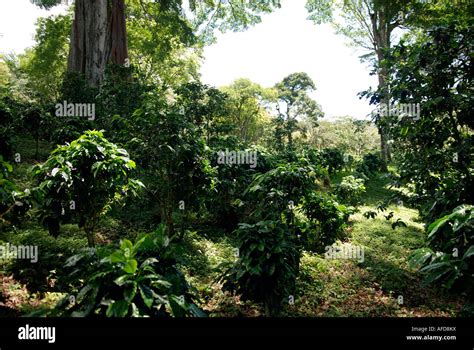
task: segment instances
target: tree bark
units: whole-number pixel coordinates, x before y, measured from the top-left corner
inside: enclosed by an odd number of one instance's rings
[[[68,72],[77,72],[83,74],[87,82],[92,86],[99,86],[103,80],[106,66],[108,63],[123,64],[128,56],[124,0],[76,0],[75,6],[74,19],[72,29],[68,62]]]
[[[378,66],[378,80],[379,88],[382,92],[382,103],[389,107],[390,102],[390,94],[389,87],[387,82],[388,78],[388,73],[387,68],[382,65],[382,63],[385,58],[385,50],[389,49],[391,44],[390,39],[392,29],[390,29],[388,21],[385,15],[383,7],[380,9],[375,11],[371,16],[371,21],[374,40],[374,48],[377,56]],[[384,164],[383,172],[387,170],[387,165],[391,160],[391,154],[388,143],[388,138],[386,132],[383,128],[383,121],[381,122],[383,116],[379,116],[378,129],[381,139],[381,146],[380,151],[382,160]]]
[[[387,138],[387,134],[383,127],[383,116],[379,116],[379,121],[378,130],[380,135],[381,149],[381,157],[384,165],[382,166],[384,167],[383,171],[387,171],[387,165],[391,160],[391,156]],[[382,103],[386,106],[390,106],[390,100],[387,83],[387,74],[386,69],[387,68],[383,67],[379,69],[378,75],[379,87],[383,89],[383,94]],[[379,63],[384,59],[384,54],[378,51]]]
[[[85,231],[88,242],[88,246],[91,248],[95,247],[95,235],[92,227],[85,227],[84,230]]]

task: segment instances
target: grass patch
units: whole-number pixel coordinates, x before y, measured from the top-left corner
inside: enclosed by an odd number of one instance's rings
[[[446,294],[436,288],[424,286],[419,275],[408,267],[408,257],[413,250],[425,245],[424,224],[420,220],[415,210],[401,206],[389,206],[386,213],[379,214],[375,219],[367,219],[362,214],[367,211],[375,211],[375,205],[393,193],[387,187],[389,179],[382,174],[366,183],[367,191],[364,197],[366,205],[360,208],[359,212],[351,216],[352,225],[348,230],[348,243],[364,248],[364,261],[348,260],[328,260],[321,255],[306,252],[302,258],[294,305],[287,305],[284,315],[292,317],[309,316],[328,317],[333,316],[362,317],[387,316],[407,316],[444,317],[455,316],[460,312],[463,302],[459,297]],[[391,223],[399,218],[408,226],[392,229]],[[383,218],[392,210],[394,214],[390,221]]]

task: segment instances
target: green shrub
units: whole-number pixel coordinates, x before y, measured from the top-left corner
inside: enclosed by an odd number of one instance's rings
[[[15,137],[14,138],[15,132],[13,125],[13,119],[10,110],[9,106],[7,104],[7,99],[0,96],[0,156],[7,160],[11,160],[13,153]]]
[[[129,178],[136,164],[129,157],[127,151],[107,141],[99,131],[87,131],[83,136],[69,144],[59,147],[53,151],[45,163],[34,168],[34,176],[41,182],[34,192],[35,199],[41,204],[41,219],[52,235],[57,236],[59,232],[60,223],[77,221],[86,233],[90,247],[95,245],[95,241],[93,231],[101,215],[109,209],[112,204],[120,202],[129,193],[136,194],[142,182]]]
[[[115,249],[104,247],[96,249],[89,249],[83,253],[70,257],[65,266],[75,270],[71,273],[85,282],[78,288],[78,293],[69,295],[62,300],[50,314],[54,316],[63,316],[84,317],[93,315],[111,317],[184,317],[188,316],[201,317],[206,315],[194,303],[195,298],[183,275],[176,266],[173,245],[165,233],[164,225],[153,233],[140,235],[134,243],[126,239],[122,240],[119,247]]]
[[[32,264],[30,260],[20,259],[12,260],[8,266],[8,271],[12,273],[15,279],[19,280],[27,286],[29,290],[42,292],[53,291],[66,291],[70,290],[72,284],[77,282],[74,277],[70,276],[70,271],[64,268],[68,257],[76,253],[81,249],[87,247],[87,243],[85,239],[82,240],[75,237],[59,237],[56,239],[43,230],[30,229],[13,234],[8,238],[11,245],[38,246],[38,261]]]
[[[4,221],[3,217],[10,208],[10,207],[14,201],[14,193],[17,188],[13,182],[9,179],[10,175],[13,170],[12,165],[7,162],[3,160],[3,156],[0,155],[0,220]]]
[[[254,215],[263,219],[271,217],[279,217],[281,213],[286,212],[290,201],[295,207],[299,204],[304,196],[309,193],[318,189],[319,186],[317,181],[327,175],[326,171],[320,167],[299,162],[279,165],[278,167],[263,174],[259,174],[255,176],[253,181],[246,191],[249,195],[249,201],[258,204]]]
[[[239,251],[239,257],[237,262],[223,274],[223,290],[235,292],[245,300],[251,300],[263,303],[266,315],[270,316],[278,313],[283,303],[294,291],[296,278],[299,270],[300,251],[296,235],[288,229],[286,225],[278,221],[268,221],[259,221],[255,224],[240,224],[240,228],[237,230]]]
[[[288,298],[294,288],[295,280],[298,274],[299,262],[302,250],[300,225],[293,212],[303,196],[317,188],[317,174],[325,173],[321,168],[313,167],[307,164],[290,163],[282,165],[263,174],[257,174],[244,194],[247,202],[253,204],[251,213],[247,220],[251,223],[240,224],[237,233],[240,256],[233,266],[223,274],[224,289],[233,291],[240,295],[246,300],[253,300],[264,304],[266,316],[270,316],[278,313],[284,300]]]
[[[474,209],[472,205],[463,205],[454,209],[453,212],[436,220],[427,228],[429,248],[422,248],[415,251],[410,258],[410,263],[412,267],[416,267],[424,275],[426,283],[439,283],[448,289],[462,290],[472,296],[472,292],[474,288]]]
[[[302,211],[310,221],[309,225],[305,230],[305,237],[304,239],[307,249],[321,253],[324,251],[325,247],[331,245],[337,240],[343,240],[345,231],[349,217],[352,212],[351,208],[339,203],[329,195],[321,192],[311,192],[304,200],[302,207]]]
[[[329,148],[325,149],[321,152],[322,164],[327,168],[330,173],[333,173],[340,170],[344,167],[345,164],[344,159],[344,153],[340,150],[336,148]]]
[[[11,226],[11,224],[19,224],[19,218],[27,212],[31,207],[28,198],[29,194],[20,191],[11,179],[11,175],[13,168],[11,164],[3,160],[3,156],[0,155],[0,225],[7,224],[7,226]]]
[[[337,185],[335,193],[340,198],[343,203],[354,206],[360,203],[361,198],[366,189],[365,188],[363,179],[356,178],[351,175],[349,176],[343,177],[342,181]]]
[[[157,221],[165,223],[170,237],[175,233],[175,214],[185,215],[192,210],[198,211],[202,205],[202,198],[208,194],[212,185],[214,170],[210,162],[210,150],[206,142],[204,125],[210,123],[209,119],[214,113],[214,104],[210,89],[198,85],[191,84],[185,86],[177,97],[178,102],[172,103],[159,94],[150,94],[141,107],[125,120],[120,121],[125,125],[121,137],[141,168],[141,178],[147,186],[148,200],[148,205],[154,212]],[[186,209],[180,211],[180,202],[184,205]],[[196,101],[192,98],[196,94]]]
[[[368,154],[364,155],[362,161],[357,164],[355,172],[358,177],[365,178],[370,178],[374,176],[376,172],[382,171],[384,165],[382,160],[379,154],[373,153]]]
[[[268,152],[264,147],[258,146],[253,146],[247,147],[233,137],[222,137],[214,139],[214,144],[210,157],[210,161],[213,168],[212,177],[212,185],[205,197],[202,199],[211,218],[218,227],[223,228],[228,232],[231,232],[238,228],[238,223],[246,220],[245,216],[253,205],[242,205],[245,199],[244,192],[252,182],[255,176],[266,172],[273,168],[275,164],[274,155]],[[218,161],[219,157],[219,153],[226,150],[233,150],[240,151],[255,152],[256,156],[256,167],[251,167],[247,164],[220,164]]]

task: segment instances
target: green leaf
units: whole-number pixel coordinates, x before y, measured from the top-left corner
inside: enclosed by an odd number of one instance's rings
[[[145,235],[139,239],[133,246],[133,250],[134,254],[138,252],[140,248],[143,244],[149,238],[147,237],[149,236]]]
[[[131,283],[125,288],[124,293],[124,298],[129,302],[131,302],[134,298],[137,293],[137,283],[133,281],[132,283]]]
[[[427,274],[425,278],[425,283],[432,283],[440,279],[453,271],[451,264],[450,264],[446,262],[439,262],[441,263],[437,263],[431,264],[420,270],[420,272],[426,272]]]
[[[127,239],[123,239],[121,243],[120,248],[123,252],[125,257],[127,258],[131,257],[133,249],[133,245],[131,241]]]
[[[172,286],[173,285],[169,282],[165,280],[159,279],[161,280],[156,280],[152,282],[151,283],[152,286],[163,287],[167,289],[170,289]]]
[[[63,266],[68,267],[72,267],[76,265],[78,261],[79,261],[85,256],[82,254],[76,254],[78,255],[74,255],[67,259],[66,264]]]
[[[119,301],[115,301],[111,304],[109,306],[107,309],[106,314],[107,317],[124,317],[127,315],[129,307],[129,303],[127,301],[123,300],[117,300]]]
[[[193,304],[192,303],[189,307],[189,310],[194,317],[207,317],[207,314],[202,310],[200,308]]]
[[[429,226],[427,230],[429,232],[428,237],[429,238],[431,238],[439,229],[441,227],[449,220],[450,215],[446,215],[446,216],[440,218],[431,224]]]
[[[127,260],[122,251],[117,251],[115,252],[103,260],[108,261],[112,262],[110,263],[115,263],[124,262]]]
[[[432,249],[426,248],[420,248],[422,249],[418,249],[410,256],[409,260],[409,264],[410,268],[414,268],[418,269],[422,266],[432,257],[433,253]]]
[[[474,245],[471,245],[468,249],[463,256],[463,260],[464,259],[468,258],[474,255]]]
[[[185,317],[187,309],[186,302],[182,303],[179,297],[172,295],[169,299],[169,303],[174,317]]]
[[[147,259],[141,264],[141,268],[143,268],[149,265],[151,265],[159,262],[159,260],[155,258],[149,258]]]
[[[152,305],[154,300],[154,292],[149,287],[140,284],[139,286],[140,294],[145,305],[149,308],[151,308]]]
[[[11,173],[12,171],[13,173],[13,166],[10,164],[5,162],[1,163],[6,167],[7,171]]]
[[[130,281],[130,275],[122,275],[114,280],[114,283],[118,285],[118,286],[122,286],[128,282]]]
[[[426,272],[439,269],[442,268],[449,267],[449,263],[445,262],[438,262],[440,263],[436,263],[430,264],[420,270],[420,272]]]
[[[136,272],[138,264],[136,260],[134,259],[129,259],[126,263],[124,267],[122,268],[126,273],[133,274]]]
[[[86,285],[81,289],[77,295],[76,300],[77,303],[80,303],[84,297],[85,296],[86,296],[88,292],[92,290],[94,288],[90,285]]]
[[[132,312],[131,313],[131,317],[140,317],[140,313],[138,307],[134,304],[136,303],[131,303]]]

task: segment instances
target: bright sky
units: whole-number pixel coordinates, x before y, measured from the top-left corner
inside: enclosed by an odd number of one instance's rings
[[[12,53],[10,52],[21,53],[26,48],[34,45],[35,23],[38,18],[61,13],[65,13],[66,6],[60,5],[55,7],[48,11],[41,9],[30,2],[30,0],[0,0],[0,53]]]
[[[357,57],[362,53],[346,46],[347,41],[344,37],[336,35],[330,25],[315,25],[306,19],[308,15],[305,7],[305,0],[284,0],[281,9],[263,17],[262,23],[242,33],[229,33],[218,36],[218,43],[205,49],[205,61],[201,69],[203,81],[209,84],[220,86],[229,84],[236,78],[245,77],[264,86],[272,86],[289,74],[296,72],[306,72],[314,81],[317,89],[314,97],[328,117],[349,115],[358,118],[364,118],[372,109],[366,100],[359,100],[357,93],[377,84],[376,78],[369,75],[369,70]]]
[[[367,101],[358,99],[357,94],[371,86],[376,86],[376,78],[369,76],[369,69],[359,61],[360,52],[346,46],[347,39],[334,33],[329,25],[315,25],[306,19],[307,13],[304,7],[305,0],[283,0],[282,8],[264,17],[262,23],[242,33],[233,33],[219,34],[217,43],[206,48],[204,54],[205,59],[201,70],[203,82],[217,86],[227,85],[237,78],[245,77],[264,86],[272,86],[289,74],[295,72],[306,72],[315,82],[317,89],[313,96],[329,118],[347,115],[362,119],[372,110]],[[34,45],[35,22],[38,17],[65,12],[65,6],[58,6],[49,11],[41,10],[28,0],[0,0],[0,53],[22,52],[25,48]]]

